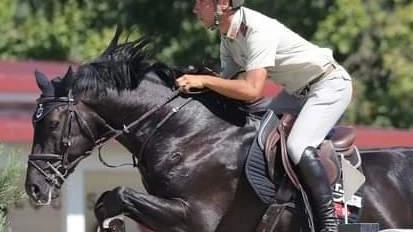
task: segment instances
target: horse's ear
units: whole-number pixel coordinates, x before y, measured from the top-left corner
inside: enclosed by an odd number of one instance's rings
[[[62,80],[64,87],[67,89],[71,88],[71,86],[73,82],[73,70],[71,66],[70,65],[67,71]]]
[[[42,73],[37,70],[35,70],[35,74],[36,82],[39,88],[42,92],[42,96],[45,97],[49,97],[54,96],[54,88],[52,84],[48,79],[45,74]]]
[[[64,79],[71,78],[72,78],[73,72],[72,66],[69,66],[69,67],[65,75],[64,74]]]

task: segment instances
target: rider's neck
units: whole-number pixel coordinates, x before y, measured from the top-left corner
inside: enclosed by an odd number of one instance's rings
[[[219,28],[220,34],[225,35],[226,35],[228,31],[231,24],[232,19],[234,14],[232,13],[227,13],[222,16],[221,21],[218,28]]]

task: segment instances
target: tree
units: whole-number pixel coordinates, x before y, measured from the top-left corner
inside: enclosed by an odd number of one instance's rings
[[[351,108],[347,115],[347,120],[352,123],[390,127],[413,128],[413,110],[411,106],[413,102],[413,65],[413,26],[413,17],[411,13],[413,9],[413,3],[409,1],[395,0],[391,1],[381,0],[337,0],[335,5],[331,7],[331,13],[324,21],[319,24],[319,28],[314,37],[318,42],[334,48],[337,52],[336,58],[344,63],[353,76],[356,94]]]
[[[107,1],[81,1],[73,0],[51,1],[38,1],[34,0],[28,1],[0,0],[0,7],[1,11],[0,22],[3,26],[0,28],[3,38],[0,42],[0,57],[3,58],[23,59],[32,58],[30,59],[84,61],[96,57],[106,46],[113,34],[114,23],[117,19],[116,10],[118,6],[117,2]]]
[[[355,83],[355,95],[352,105],[345,118],[348,123],[403,128],[413,128],[413,109],[411,105],[413,101],[413,76],[412,57],[413,51],[412,0],[292,0],[279,0],[275,1],[259,0],[246,1],[247,5],[279,20],[306,38],[320,45],[333,48],[337,60],[349,70]],[[144,35],[151,37],[155,58],[169,64],[197,64],[216,65],[218,61],[218,32],[204,29],[192,12],[193,1],[183,0],[166,1],[158,0],[133,0],[113,1],[91,0],[0,0],[0,33],[4,36],[0,43],[0,58],[67,60],[81,62],[89,61],[95,57],[105,48],[113,34],[116,23],[122,24],[131,37],[136,38]]]

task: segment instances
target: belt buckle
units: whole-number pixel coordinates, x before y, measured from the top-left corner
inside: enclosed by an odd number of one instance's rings
[[[295,94],[294,95],[299,98],[304,98],[309,93],[311,86],[312,85],[308,84],[306,85]]]
[[[318,82],[322,79],[324,78],[336,69],[337,69],[337,65],[332,62],[327,64],[328,67],[326,68],[325,72],[324,72],[317,77],[315,78],[311,81],[295,94],[295,96],[300,97],[305,97],[310,91],[312,85]]]
[[[327,76],[328,75],[332,72],[337,69],[337,65],[335,63],[331,62],[332,63],[329,63],[327,68],[326,69],[326,70],[323,75],[323,77]]]

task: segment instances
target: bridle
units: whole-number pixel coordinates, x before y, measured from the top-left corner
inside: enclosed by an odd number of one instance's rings
[[[91,141],[96,141],[94,134],[88,125],[86,121],[75,107],[75,101],[70,91],[67,97],[41,97],[36,101],[41,112],[42,113],[44,104],[53,104],[52,109],[63,105],[67,105],[67,115],[64,122],[63,131],[63,136],[61,142],[62,148],[63,148],[60,154],[49,153],[39,154],[33,153],[29,155],[28,162],[31,165],[41,173],[51,185],[60,188],[68,174],[68,171],[72,169],[78,162],[87,156],[90,152],[87,152],[83,155],[78,156],[74,161],[69,162],[69,150],[72,145],[72,137],[71,132],[73,119],[76,119],[83,131],[86,131],[86,134]],[[42,168],[34,161],[38,160],[45,161],[47,165],[46,168]],[[50,169],[53,173],[47,173],[44,169]],[[34,125],[37,120],[33,120]],[[34,116],[40,116],[39,114]]]
[[[103,160],[100,151],[103,146],[111,140],[116,138],[124,134],[129,134],[134,127],[142,122],[159,110],[168,104],[174,102],[175,104],[171,111],[161,120],[156,125],[150,134],[145,139],[139,151],[136,155],[132,155],[133,166],[137,168],[137,163],[141,158],[146,145],[154,134],[163,124],[183,107],[191,101],[192,97],[179,97],[182,89],[177,89],[172,92],[166,100],[145,113],[137,119],[127,125],[123,125],[123,129],[115,129],[103,120],[108,131],[98,138],[94,134],[88,125],[87,121],[83,117],[75,106],[75,100],[70,90],[67,97],[40,97],[37,101],[38,107],[42,107],[43,104],[54,104],[53,108],[64,105],[67,105],[67,115],[64,123],[63,130],[64,135],[61,142],[63,149],[60,154],[49,153],[47,154],[37,154],[33,153],[29,155],[28,163],[40,172],[53,187],[60,188],[68,175],[70,170],[76,166],[80,161],[92,153],[95,149],[99,149],[99,159],[106,167],[116,167],[125,166],[125,164],[117,165],[110,165]],[[94,144],[93,148],[83,154],[76,156],[77,158],[71,162],[69,159],[69,152],[72,145],[72,138],[71,131],[73,119],[76,119],[82,131],[85,131],[87,136]],[[35,161],[43,161],[48,165],[44,168],[40,167]],[[47,205],[51,200],[51,187],[49,194],[49,199]],[[50,174],[45,170],[51,170]],[[50,112],[49,110],[46,114]]]

